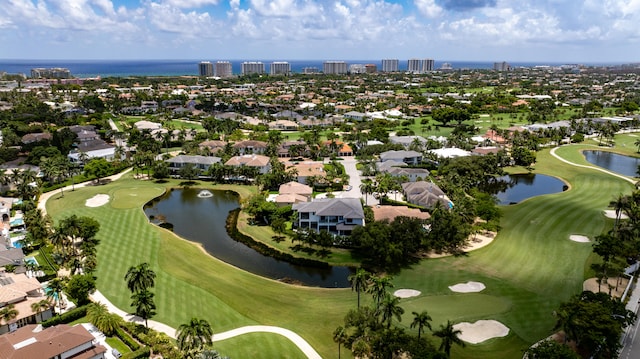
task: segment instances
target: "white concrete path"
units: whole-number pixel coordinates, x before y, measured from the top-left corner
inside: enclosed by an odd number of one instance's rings
[[[629,182],[635,185],[636,184],[635,180],[623,175],[615,173],[599,167],[594,166],[577,164],[569,161],[561,157],[555,153],[558,147],[554,147],[556,148],[551,149],[550,154],[559,160],[573,166],[585,168],[592,169],[620,178]]]
[[[309,343],[300,336],[292,331],[283,328],[271,326],[245,326],[221,333],[216,334],[212,337],[213,341],[220,341],[244,334],[261,332],[278,334],[284,336],[292,342],[310,359],[323,359]],[[102,294],[97,289],[90,297],[92,301],[105,304],[110,312],[115,313],[120,316],[126,321],[139,323],[144,325],[144,320],[140,317],[128,313],[118,308],[114,305]],[[166,334],[172,338],[176,339],[176,329],[158,321],[149,320],[147,325],[155,330]],[[40,196],[38,207],[46,215],[46,204],[47,200],[56,194],[61,193],[57,190],[45,193]],[[132,169],[127,169],[126,171],[105,178],[113,181],[118,179],[123,175]],[[82,188],[93,181],[89,181],[80,184],[76,184],[75,188]],[[72,187],[68,186],[63,188],[64,191],[70,191]]]
[[[309,343],[297,334],[287,329],[271,326],[259,326],[246,326],[220,333],[214,334],[212,338],[213,342],[221,341],[245,334],[254,333],[270,333],[282,335],[292,342],[310,359],[323,359],[313,348]],[[89,297],[95,302],[105,304],[109,311],[117,314],[127,321],[145,325],[142,318],[128,313],[116,307],[97,290]],[[176,329],[165,324],[152,320],[148,320],[148,326],[156,331],[164,333],[172,338],[176,339]]]

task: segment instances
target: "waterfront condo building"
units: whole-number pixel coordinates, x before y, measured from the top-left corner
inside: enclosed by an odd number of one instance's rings
[[[264,63],[260,62],[243,62],[241,65],[241,74],[243,75],[258,74],[264,74],[265,72],[265,68]]]
[[[232,71],[232,64],[228,61],[217,61],[215,65],[215,76],[222,78],[227,78],[232,77],[233,72]]]
[[[425,73],[434,70],[434,66],[435,62],[433,59],[409,59],[407,65],[407,71],[411,73]]]
[[[511,66],[506,62],[502,61],[504,62],[495,62],[493,66],[493,69],[496,71],[509,71],[511,70]]]
[[[291,68],[289,63],[287,62],[272,62],[270,65],[270,75],[289,75],[291,72]]]
[[[344,61],[325,61],[323,64],[323,73],[326,74],[346,74],[348,69],[348,64]]]
[[[349,73],[354,74],[362,74],[366,72],[366,68],[364,64],[353,64],[349,65]]]
[[[201,76],[210,77],[214,75],[213,66],[212,62],[207,61],[203,61],[199,63],[199,76]]]
[[[383,59],[382,62],[382,72],[398,72],[399,70],[399,60],[397,59]]]
[[[31,78],[38,79],[42,78],[61,79],[70,79],[71,75],[70,71],[66,68],[32,68],[31,71]]]

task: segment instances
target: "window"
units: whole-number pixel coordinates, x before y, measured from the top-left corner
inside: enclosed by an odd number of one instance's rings
[[[309,217],[309,213],[305,212],[301,212],[303,213],[300,213],[300,218],[303,219],[309,219],[310,215]]]

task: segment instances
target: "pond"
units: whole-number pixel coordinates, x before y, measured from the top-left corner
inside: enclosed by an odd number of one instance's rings
[[[637,158],[606,151],[592,150],[584,151],[582,152],[588,162],[592,164],[622,175],[633,177],[637,176],[638,167],[640,164],[640,158]]]
[[[198,196],[202,190],[190,188],[188,189],[175,189],[146,205],[144,211],[148,218],[153,218],[152,222],[157,224],[163,222],[173,224],[173,231],[178,235],[188,240],[201,243],[209,254],[219,259],[242,269],[258,275],[278,280],[284,279],[310,286],[327,287],[349,287],[348,276],[352,273],[348,267],[339,267],[319,268],[296,265],[266,256],[243,244],[232,239],[224,228],[229,212],[239,207],[238,197],[234,192],[210,190],[211,196]]]
[[[481,190],[495,195],[500,205],[504,205],[515,204],[532,197],[547,194],[559,193],[567,189],[566,184],[558,178],[550,176],[538,174],[516,174],[512,175],[508,175],[496,178],[496,181]]]

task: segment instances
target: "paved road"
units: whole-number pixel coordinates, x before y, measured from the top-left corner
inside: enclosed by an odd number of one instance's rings
[[[623,347],[619,356],[620,359],[633,359],[640,358],[640,335],[637,334],[640,326],[640,320],[637,320],[635,324],[626,330],[621,343]],[[639,303],[640,299],[640,277],[636,282],[628,302],[627,301],[626,309],[638,314]]]
[[[365,199],[364,195],[361,193],[360,188],[362,181],[360,171],[356,169],[357,160],[353,157],[343,157],[343,160],[339,162],[342,163],[345,169],[346,174],[350,176],[349,184],[352,188],[348,191],[336,192],[335,195],[336,198],[360,198]],[[375,205],[380,202],[370,194],[366,196],[368,197],[365,201],[370,205]]]

